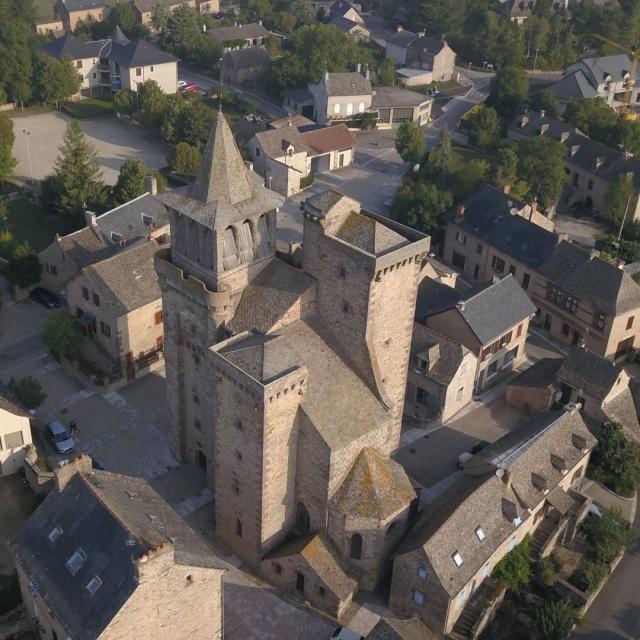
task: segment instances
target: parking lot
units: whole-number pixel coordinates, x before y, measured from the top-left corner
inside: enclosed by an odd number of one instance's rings
[[[113,116],[80,121],[89,141],[96,150],[97,158],[103,173],[103,180],[108,184],[115,184],[120,168],[127,158],[135,157],[140,158],[148,169],[155,170],[167,166],[165,144],[140,126],[131,125]],[[27,144],[28,138],[34,179],[39,180],[52,172],[62,142],[65,129],[71,118],[62,112],[51,112],[42,114],[14,117],[15,142],[12,150],[17,163],[14,174],[18,179],[25,180],[30,178],[30,169]],[[28,136],[23,131],[30,132]]]

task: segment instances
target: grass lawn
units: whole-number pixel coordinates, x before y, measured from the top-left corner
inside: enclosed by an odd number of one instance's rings
[[[37,253],[50,244],[53,240],[56,232],[65,233],[64,222],[48,213],[38,205],[26,199],[17,199],[9,202],[8,225],[15,241],[19,243],[27,241]]]
[[[67,102],[62,105],[63,110],[69,115],[77,119],[85,119],[106,116],[114,116],[113,103],[111,98],[97,97],[84,99],[76,102]]]

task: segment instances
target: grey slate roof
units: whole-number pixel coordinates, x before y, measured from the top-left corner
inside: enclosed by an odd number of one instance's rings
[[[271,63],[271,58],[268,52],[262,45],[258,47],[249,47],[225,53],[223,57],[223,64],[227,65],[231,65],[237,69],[246,69],[256,67],[268,67]]]
[[[556,375],[558,381],[567,385],[576,391],[581,390],[586,394],[602,401],[611,392],[623,370],[616,363],[578,346],[572,346],[569,350],[566,358]]]
[[[367,635],[365,640],[439,640],[439,637],[429,630],[424,623],[416,619],[409,619],[405,620],[401,619],[381,618]]]
[[[249,24],[211,29],[207,33],[212,39],[221,44],[227,41],[241,39],[252,39],[269,36],[270,32],[258,23],[251,23]]]
[[[552,254],[559,239],[555,234],[511,212],[512,209],[522,209],[525,204],[487,184],[483,184],[472,194],[461,203],[465,207],[463,220],[458,221],[455,208],[447,214],[448,221],[457,225],[462,230],[467,232],[532,269],[536,269]]]
[[[166,7],[171,7],[176,5],[181,4],[182,0],[133,0],[133,4],[142,12],[148,12],[152,11],[154,7],[158,5]]]
[[[444,40],[431,38],[427,36],[420,36],[420,37],[412,39],[410,43],[407,45],[409,49],[414,50],[422,54],[427,54],[433,56],[437,55],[445,47],[446,43]]]
[[[116,40],[112,40],[110,53],[109,55],[110,59],[127,68],[141,67],[159,64],[169,63],[179,61],[176,57],[143,40],[139,40],[134,42],[128,40],[126,44],[121,44]]]
[[[418,38],[417,34],[405,29],[401,29],[387,38],[387,44],[405,48],[413,41]]]
[[[163,194],[159,198],[167,206],[205,226],[214,230],[223,229],[234,223],[273,209],[281,204],[282,198],[272,191],[265,188],[262,179],[254,173],[247,170],[232,133],[222,111],[219,112],[203,153],[203,161],[195,181],[192,185]]]
[[[567,73],[572,73],[576,70],[582,70],[585,74],[593,86],[604,83],[606,78],[610,76],[613,82],[620,82],[624,80],[625,75],[631,71],[631,62],[629,58],[626,54],[617,54],[607,56],[584,58],[567,68]]]
[[[25,417],[29,417],[29,414],[21,408],[4,394],[0,393],[0,411],[5,411],[17,416]]]
[[[391,87],[376,86],[373,93],[372,102],[372,108],[407,107],[417,107],[432,100],[423,94],[397,86]]]
[[[523,371],[510,381],[509,386],[513,386],[531,388],[546,388],[555,386],[556,375],[558,371],[563,364],[563,358],[542,358]]]
[[[294,153],[307,152],[309,148],[302,135],[297,128],[292,126],[275,129],[269,129],[255,134],[255,136],[265,154],[270,158],[279,158],[286,155],[286,150],[289,145],[294,146]]]
[[[416,312],[428,317],[455,307],[479,341],[483,345],[489,344],[535,313],[536,308],[513,276],[510,274],[495,283],[480,285],[460,294],[448,287],[427,278],[421,284],[418,292],[419,300],[416,307]]]
[[[72,32],[66,32],[65,34],[48,43],[42,47],[42,51],[47,54],[58,59],[61,59],[68,56],[75,60],[102,57],[109,48],[109,39],[87,42],[85,42],[74,36]]]
[[[108,6],[108,3],[104,0],[61,0],[58,4],[64,6],[69,12],[76,11],[81,11],[90,9],[94,9]]]
[[[631,388],[625,388],[611,400],[602,406],[602,410],[610,421],[618,422],[623,425],[627,435],[637,441],[640,440],[640,424]]]
[[[579,299],[586,300],[602,312],[612,315],[618,315],[640,307],[640,287],[627,272],[598,257],[593,257],[589,251],[584,250],[569,242],[562,241],[551,255],[538,270],[540,274],[559,287]]]
[[[209,548],[150,486],[146,480],[95,470],[91,473],[75,475],[61,493],[52,492],[25,523],[9,547],[44,601],[74,640],[96,640],[138,587],[133,561],[152,548],[174,539],[175,563],[193,566],[222,568],[222,563],[214,556]],[[86,553],[87,558],[75,575],[71,575],[65,564],[79,547]],[[95,594],[91,596],[85,587],[95,574],[103,581]],[[48,535],[58,525],[63,532],[53,543],[48,540]],[[158,522],[152,521],[150,515],[158,516]]]
[[[369,31],[368,27],[364,24],[351,20],[343,16],[337,15],[330,20],[328,24],[329,24],[346,33],[349,33],[353,28],[358,27],[367,31]]]
[[[373,255],[380,256],[387,252],[398,248],[409,243],[407,239],[379,222],[356,211],[352,211],[335,233],[336,237]]]
[[[554,83],[549,88],[559,101],[566,101],[572,98],[577,99],[583,99],[597,97],[597,91],[590,83],[585,74],[582,70],[576,70]]]
[[[326,73],[323,79],[328,96],[345,96],[368,95],[372,95],[372,89],[371,82],[362,73],[354,72],[337,72],[333,73]]]

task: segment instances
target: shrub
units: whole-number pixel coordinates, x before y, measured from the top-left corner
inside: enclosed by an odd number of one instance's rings
[[[8,259],[8,263],[4,270],[5,277],[13,284],[22,288],[35,284],[40,280],[42,268],[37,256],[29,244],[27,242],[14,246]]]
[[[561,565],[555,556],[551,555],[540,559],[537,563],[536,568],[536,576],[543,585],[549,587],[556,583],[557,575]]]
[[[570,577],[569,582],[579,589],[586,592],[593,592],[602,584],[609,572],[609,567],[604,563],[596,561],[588,561]]]
[[[604,564],[610,564],[627,548],[632,545],[635,539],[635,535],[629,524],[622,516],[618,509],[604,509],[602,517],[592,515],[585,521],[583,528],[589,547],[591,559]]]
[[[300,179],[300,189],[304,189],[313,184],[314,179],[314,175],[315,174],[311,173],[309,175],[304,177]]]
[[[565,640],[580,617],[578,611],[565,601],[548,601],[536,610],[535,619],[535,625],[537,636],[540,640]]]
[[[52,311],[49,313],[43,336],[43,341],[49,350],[56,355],[60,356],[64,356],[77,351],[80,345],[82,337],[81,332],[75,320],[67,311],[61,309]]]
[[[8,387],[11,393],[16,397],[18,401],[28,409],[35,409],[43,403],[47,396],[43,391],[41,383],[38,380],[31,377],[16,378],[12,377],[9,383]]]
[[[531,577],[531,568],[529,562],[529,558],[530,536],[528,534],[519,544],[498,562],[493,571],[492,576],[509,589],[516,593],[522,592],[520,591],[529,584]]]

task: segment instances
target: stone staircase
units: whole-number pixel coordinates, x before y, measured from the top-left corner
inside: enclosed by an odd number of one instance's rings
[[[558,523],[548,517],[545,517],[537,528],[532,538],[530,548],[530,555],[532,559],[537,560],[540,556],[540,554],[544,545],[556,528]]]
[[[464,608],[453,629],[450,636],[453,640],[467,640],[473,637],[472,632],[475,625],[483,611],[488,600],[494,593],[494,589],[487,584],[485,580],[477,589]]]

